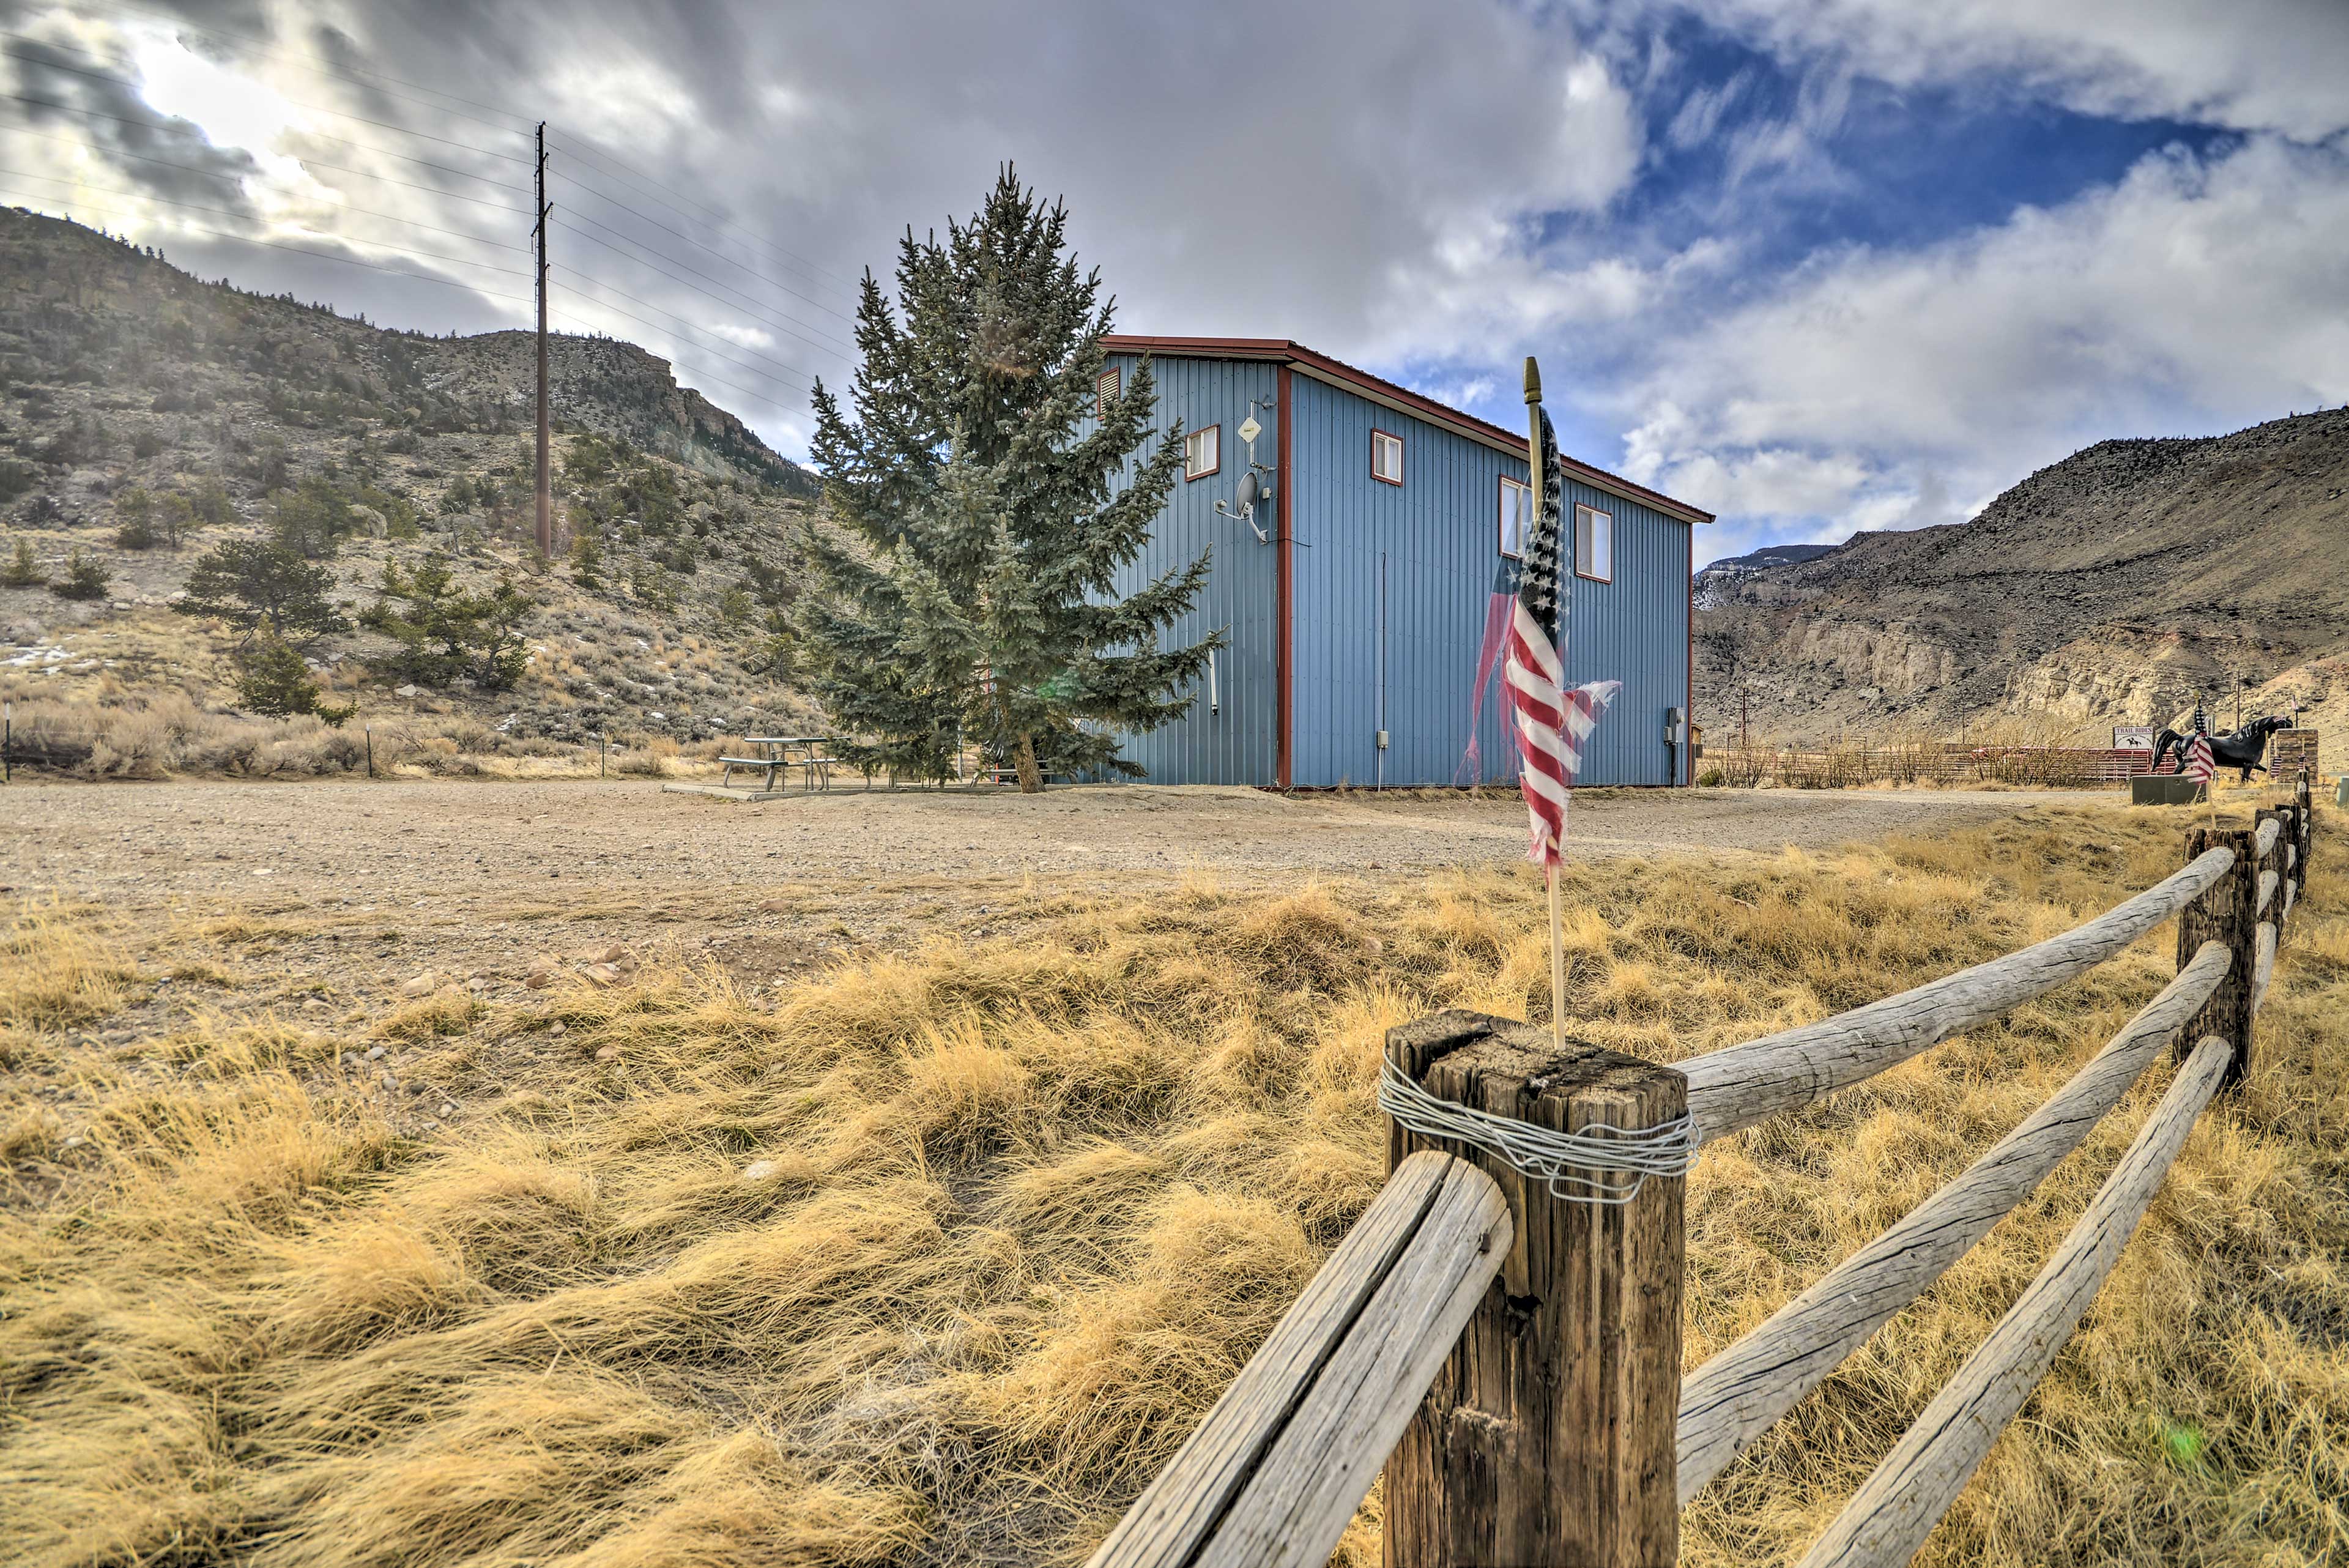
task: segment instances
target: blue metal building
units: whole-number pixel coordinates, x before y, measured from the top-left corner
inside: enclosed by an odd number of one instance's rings
[[[1523,524],[1527,469],[1526,432],[1506,431],[1288,340],[1112,336],[1101,396],[1117,396],[1142,355],[1153,358],[1158,427],[1186,431],[1185,467],[1150,545],[1119,586],[1127,588],[1212,548],[1212,573],[1192,612],[1170,634],[1185,642],[1223,628],[1229,635],[1188,717],[1127,742],[1124,753],[1155,782],[1236,784],[1286,788],[1452,785],[1462,781],[1480,643],[1506,536]],[[1692,535],[1711,514],[1564,456],[1560,463],[1575,550],[1568,680],[1619,679],[1625,688],[1585,749],[1584,784],[1662,785],[1691,782],[1685,724],[1691,704]],[[1513,782],[1516,766],[1498,692],[1489,691],[1477,725],[1482,783]]]

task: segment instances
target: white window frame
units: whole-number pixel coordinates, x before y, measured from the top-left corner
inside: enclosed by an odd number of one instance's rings
[[[1371,433],[1371,476],[1377,482],[1400,486],[1404,483],[1404,441],[1400,434],[1373,428]],[[1393,456],[1393,472],[1391,476],[1381,472],[1380,456],[1383,443],[1391,444]]]
[[[1185,433],[1185,474],[1186,483],[1216,474],[1220,470],[1220,424],[1212,424]],[[1202,454],[1208,459],[1205,466],[1194,466]]]
[[[1612,583],[1612,514],[1589,505],[1578,504],[1574,508],[1574,568],[1576,576],[1601,583]]]
[[[1122,368],[1112,366],[1098,375],[1096,380],[1096,419],[1104,421],[1109,416],[1109,405],[1122,397]]]
[[[1498,554],[1516,559],[1522,559],[1526,544],[1535,522],[1532,484],[1504,475],[1499,476],[1498,517]]]

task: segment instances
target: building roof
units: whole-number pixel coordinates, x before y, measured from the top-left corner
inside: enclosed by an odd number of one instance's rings
[[[1526,450],[1526,433],[1504,429],[1291,340],[1226,337],[1195,337],[1110,334],[1102,339],[1109,351],[1166,357],[1262,360],[1288,365],[1317,379],[1357,391],[1371,400],[1406,412],[1485,445],[1522,455]],[[1649,506],[1672,518],[1693,524],[1713,524],[1715,515],[1560,452],[1560,466],[1568,474],[1593,487]]]

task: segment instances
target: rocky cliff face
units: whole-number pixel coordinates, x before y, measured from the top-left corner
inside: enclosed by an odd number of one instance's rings
[[[2349,411],[2330,410],[2268,422],[2222,438],[2106,441],[2029,476],[1963,525],[1863,535],[1812,559],[1765,561],[1709,577],[1698,613],[1700,707],[1720,733],[1744,695],[1757,734],[1791,741],[1905,725],[1947,730],[1992,718],[2024,718],[2092,737],[2110,725],[2168,720],[2200,693],[2230,718],[2238,682],[2246,680],[2245,712],[2305,704],[2349,727]]]

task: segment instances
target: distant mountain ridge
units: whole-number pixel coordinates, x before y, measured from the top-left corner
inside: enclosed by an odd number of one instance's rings
[[[59,369],[90,380],[151,379],[162,359],[178,359],[222,393],[250,389],[254,381],[322,386],[410,415],[409,423],[499,427],[535,417],[535,334],[517,329],[452,337],[388,329],[317,306],[202,280],[97,231],[15,208],[0,211],[0,371],[30,380]],[[628,442],[706,473],[730,473],[812,494],[815,477],[774,452],[738,417],[676,380],[668,362],[623,339],[550,333],[550,406],[556,421]]]
[[[1768,567],[1800,564],[1816,559],[1841,546],[1826,544],[1769,545],[1738,556],[1720,558],[1697,570],[1692,582],[1698,607],[1709,607],[1733,591],[1735,584]]]
[[[1700,698],[1716,722],[1738,709],[1725,655],[1734,649],[1756,732],[1795,740],[1907,723],[1942,728],[1991,717],[2031,718],[2091,733],[2106,724],[2150,722],[2180,711],[2200,691],[2230,716],[2237,681],[2249,679],[2246,711],[2303,703],[2349,728],[2349,411],[2331,410],[2265,422],[2222,437],[2105,441],[2029,475],[1965,524],[1900,533],[1872,533],[1796,557],[1719,563],[1699,575]]]

